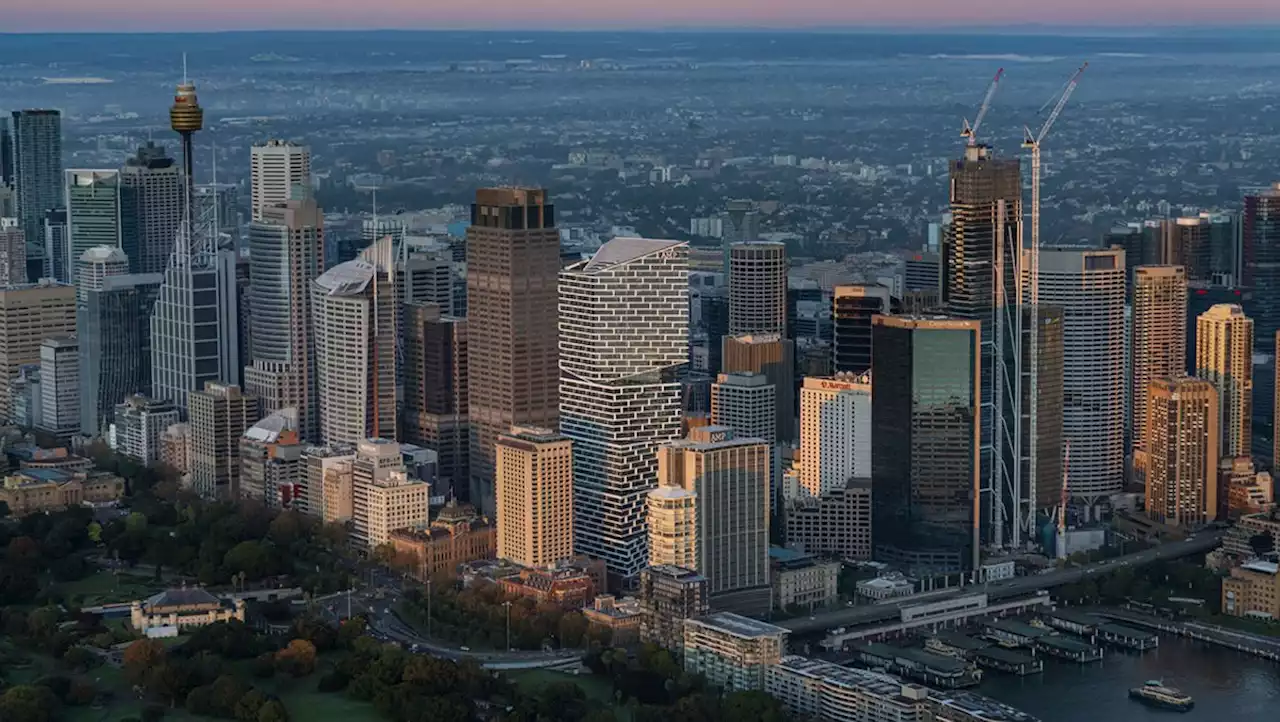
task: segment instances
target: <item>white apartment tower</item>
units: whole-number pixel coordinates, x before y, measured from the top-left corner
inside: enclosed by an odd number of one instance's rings
[[[68,438],[79,432],[80,401],[79,345],[75,337],[64,337],[46,338],[40,346],[40,367],[41,419],[38,424],[39,428],[62,439]]]
[[[698,563],[697,550],[697,493],[679,486],[660,486],[647,493],[647,515],[649,550],[649,566],[671,566],[692,570],[696,568]]]
[[[820,497],[834,490],[843,489],[851,478],[871,478],[872,385],[869,375],[838,374],[832,377],[809,377],[804,379],[801,395],[801,452],[800,481],[801,493],[813,497]]]
[[[1124,428],[1125,424],[1127,329],[1125,304],[1126,266],[1125,252],[1117,248],[1103,250],[1045,247],[1039,253],[1039,302],[1063,309],[1063,439],[1071,448],[1066,480],[1069,496],[1090,506],[1123,489],[1125,468]]]
[[[1227,458],[1251,456],[1251,444],[1253,380],[1252,353],[1254,339],[1254,322],[1236,304],[1217,304],[1197,318],[1196,347],[1196,375],[1214,384],[1220,396],[1220,413],[1222,429],[1219,442],[1220,456]]]
[[[617,238],[604,244],[591,260],[577,263],[562,271],[559,284],[560,412],[561,432],[574,441],[575,550],[606,561],[611,575],[630,579],[647,565],[646,494],[655,486],[657,447],[680,437],[682,415],[679,370],[687,361],[688,309],[688,247],[681,241]]]
[[[364,439],[395,435],[396,426],[396,399],[397,309],[393,278],[394,269],[368,251],[360,258],[337,265],[318,277],[312,284],[312,332],[314,336],[316,380],[319,413],[318,436],[322,444],[357,443]]]
[[[259,221],[262,217],[262,210],[269,206],[285,202],[293,198],[293,190],[296,185],[310,186],[311,162],[309,147],[288,141],[274,139],[253,145],[251,152],[251,221]]]

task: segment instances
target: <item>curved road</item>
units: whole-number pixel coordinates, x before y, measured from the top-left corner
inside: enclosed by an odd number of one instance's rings
[[[1218,546],[1225,531],[1200,532],[1192,538],[1176,542],[1170,542],[1138,552],[1080,567],[1058,570],[1045,574],[1035,575],[958,588],[950,594],[933,594],[923,599],[911,597],[896,603],[862,605],[819,613],[812,616],[778,622],[777,624],[796,633],[822,632],[837,627],[856,626],[898,618],[901,607],[936,601],[967,593],[986,593],[991,601],[1023,595],[1079,581],[1099,572],[1122,566],[1140,566],[1159,560],[1179,558],[1207,552]]]

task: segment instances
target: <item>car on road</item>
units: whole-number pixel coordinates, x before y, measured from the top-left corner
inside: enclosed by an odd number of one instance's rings
[[[470,652],[471,650],[469,647],[465,646],[460,646],[460,650],[464,652]]]

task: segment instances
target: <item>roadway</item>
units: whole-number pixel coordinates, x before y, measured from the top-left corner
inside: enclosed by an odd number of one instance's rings
[[[371,636],[384,642],[394,642],[415,652],[425,653],[455,661],[472,660],[489,669],[511,669],[562,666],[577,662],[583,653],[579,650],[527,651],[479,651],[465,650],[458,646],[445,645],[424,637],[398,617],[393,610],[395,594],[381,596],[378,590],[363,590],[350,593],[340,593],[314,600],[325,615],[336,621],[365,614]]]
[[[1122,566],[1141,566],[1156,561],[1180,558],[1207,552],[1217,547],[1225,533],[1224,531],[1205,531],[1181,541],[1164,543],[1156,547],[1079,567],[1057,570],[1046,573],[957,588],[949,594],[932,594],[924,598],[909,598],[892,603],[858,605],[819,613],[812,616],[777,622],[781,626],[797,634],[822,632],[839,627],[849,627],[886,621],[899,617],[901,607],[943,600],[965,594],[985,593],[993,601],[1032,593],[1080,581],[1092,575]]]

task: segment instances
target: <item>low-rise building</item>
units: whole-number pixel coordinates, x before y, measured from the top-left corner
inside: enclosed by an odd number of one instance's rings
[[[580,558],[570,561],[562,562],[551,568],[521,568],[517,574],[496,580],[508,594],[534,598],[540,602],[549,602],[565,608],[581,609],[587,606],[604,587],[599,581],[604,577],[603,562],[592,561]],[[587,569],[596,564],[600,569]]]
[[[241,598],[226,603],[202,588],[184,588],[166,590],[145,600],[133,601],[131,608],[131,624],[136,632],[149,636],[170,636],[192,628],[235,619],[243,622],[245,618],[245,603]]]
[[[915,584],[900,573],[897,572],[871,579],[857,582],[856,587],[858,596],[875,601],[880,601],[909,596],[915,593]]]
[[[592,627],[606,629],[610,632],[610,645],[615,646],[627,646],[639,641],[643,615],[639,601],[633,598],[618,599],[612,595],[598,595],[590,606],[583,609],[583,614]]]
[[[1243,515],[1267,512],[1274,506],[1274,489],[1272,475],[1266,471],[1258,472],[1250,457],[1222,458],[1219,468],[1219,491],[1218,495],[1220,507],[1219,518],[1236,518]]]
[[[726,690],[764,690],[765,676],[769,666],[777,665],[785,654],[788,629],[735,614],[724,612],[684,621],[683,659],[685,671],[703,675],[710,684]]]
[[[1275,561],[1254,560],[1231,569],[1230,576],[1222,581],[1222,600],[1221,607],[1224,614],[1241,617],[1253,617],[1269,619],[1280,619],[1280,566]]]
[[[776,699],[792,714],[803,719],[869,722],[917,722],[922,719],[929,689],[918,685],[905,683],[900,679],[883,673],[845,667],[833,663],[797,656],[788,656],[766,670],[764,691]]]
[[[106,472],[88,473],[74,473],[56,469],[28,469],[12,473],[5,477],[3,486],[0,490],[0,500],[7,505],[11,514],[18,517],[33,513],[56,511],[83,504],[104,504],[117,501],[124,495],[125,483],[121,477]]]
[[[173,469],[182,476],[190,472],[191,442],[191,433],[189,424],[183,423],[177,423],[169,426],[162,434],[161,441],[160,461]]]
[[[810,555],[778,547],[771,547],[770,552],[774,607],[784,609],[795,606],[811,609],[833,603],[838,599],[838,582],[841,566],[841,562],[824,562]]]
[[[459,565],[471,561],[494,558],[496,551],[496,528],[489,520],[476,513],[472,506],[458,504],[452,499],[427,527],[399,529],[391,532],[391,540],[399,563],[419,580],[425,580],[440,575],[455,576]]]
[[[1271,541],[1267,546],[1273,549],[1280,549],[1280,512],[1272,510],[1265,513],[1250,514],[1240,517],[1224,537],[1218,555],[1224,557],[1230,562],[1239,563],[1255,557],[1263,550],[1254,549],[1252,540],[1263,535],[1270,537]]]
[[[140,395],[135,395],[116,406],[110,436],[112,446],[117,452],[145,465],[153,464],[160,458],[162,439],[167,429],[180,421],[180,411],[174,404],[168,401],[151,399]]]
[[[686,619],[704,616],[709,612],[709,596],[707,579],[693,570],[672,566],[652,566],[641,571],[639,595],[643,616],[640,633],[642,641],[673,650],[680,649],[683,645],[684,632],[683,624]]]
[[[36,469],[52,469],[73,473],[82,472],[86,473],[93,469],[93,463],[90,459],[70,453],[66,447],[44,448],[30,444],[23,444],[6,449],[5,453],[11,465],[15,465],[21,470]]]

